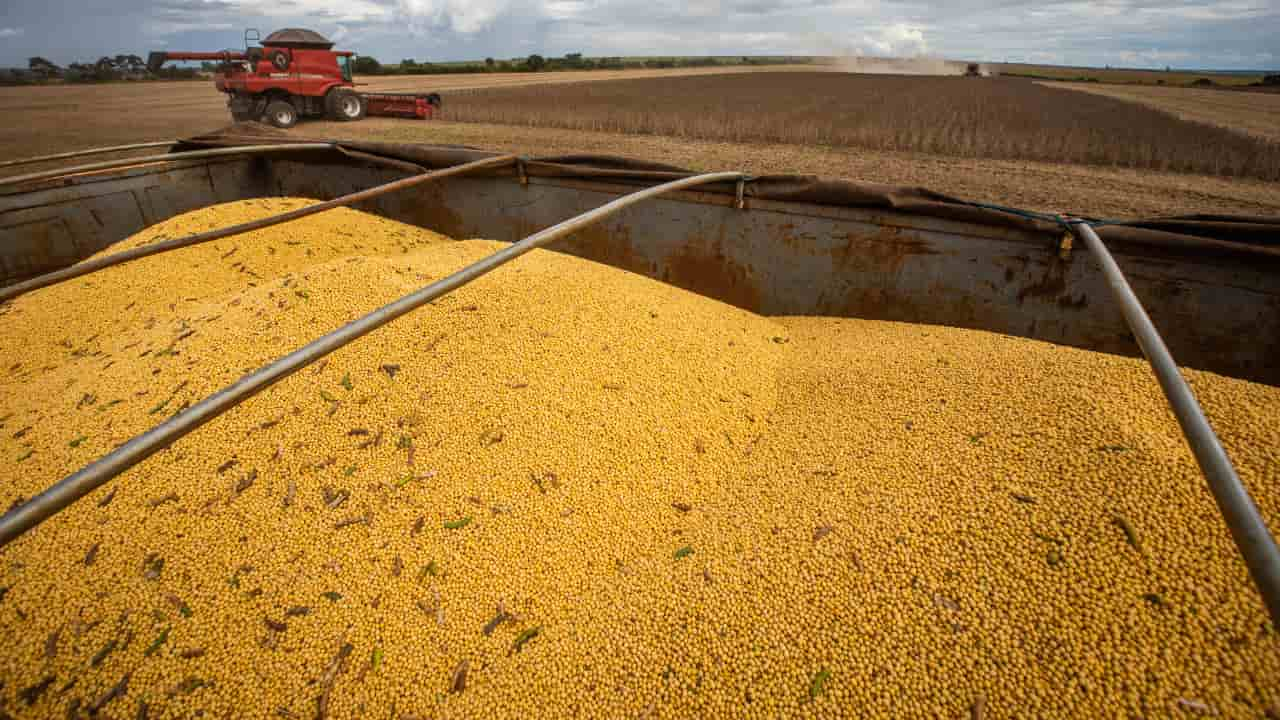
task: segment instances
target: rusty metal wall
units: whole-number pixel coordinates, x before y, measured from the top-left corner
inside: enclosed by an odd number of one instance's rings
[[[828,315],[946,325],[986,330],[1123,355],[1140,354],[1094,260],[1084,250],[1061,251],[1058,237],[886,211],[749,200],[747,212],[735,209],[724,195],[684,193],[633,208],[552,248],[643,274],[767,315]],[[1180,364],[1280,386],[1280,267],[1225,257],[1215,261],[1174,259],[1149,248],[1114,248],[1113,253]],[[532,178],[526,187],[508,179],[457,179],[378,199],[362,208],[460,238],[475,237],[512,241],[603,203],[630,189],[626,186],[576,180]],[[297,162],[275,161],[272,182],[277,191],[329,197],[390,179],[386,171],[372,168],[322,174]]]
[[[76,178],[33,192],[11,192],[0,196],[0,284],[5,284],[70,265],[148,226],[178,214],[207,205],[266,194],[266,167],[252,161],[236,160],[133,167],[115,173]]]
[[[1138,352],[1093,260],[1084,251],[1060,252],[1057,237],[877,210],[756,201],[741,211],[724,195],[686,193],[636,206],[554,248],[640,273],[764,314],[845,316],[969,327],[1134,356]],[[278,160],[226,162],[202,171],[195,167],[146,172],[108,182],[80,183],[20,199],[32,206],[19,210],[13,196],[0,196],[0,269],[47,267],[79,252],[78,258],[174,213],[216,202],[268,194],[330,198],[400,177],[386,168]],[[1280,267],[1230,258],[1189,262],[1142,248],[1114,248],[1116,257],[1180,364],[1280,386]],[[592,181],[533,178],[526,187],[509,178],[457,178],[374,200],[361,208],[461,238],[478,237],[512,241],[601,204],[632,188]]]

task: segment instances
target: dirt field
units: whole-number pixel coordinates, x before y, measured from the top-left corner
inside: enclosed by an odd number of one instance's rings
[[[1280,145],[1178,118],[1143,105],[1094,94],[1085,95],[1021,79],[796,72],[785,75],[725,74],[714,76],[629,80],[538,88],[509,87],[458,91],[443,116],[455,120],[743,142],[763,142],[917,152],[965,157],[1076,163],[1280,180]]]
[[[1183,119],[1231,129],[1280,143],[1280,94],[1248,93],[1196,88],[1069,83],[1046,83],[1041,84],[1052,87],[1069,89],[1134,102],[1172,114]]]
[[[300,137],[341,137],[396,141],[459,144],[504,151],[546,155],[576,153],[618,154],[655,160],[702,171],[742,170],[758,174],[809,174],[858,179],[878,183],[920,186],[964,198],[1052,212],[1067,211],[1118,218],[1199,213],[1280,214],[1280,184],[1265,181],[1051,163],[970,159],[918,153],[874,151],[777,143],[734,143],[652,136],[466,123],[438,122],[418,124],[375,118],[360,124],[316,123],[293,130]]]
[[[1171,71],[1116,68],[1071,67],[1009,63],[995,63],[984,66],[993,72],[1067,80],[1095,80],[1100,83],[1110,83],[1178,86],[1191,84],[1198,80],[1206,79],[1217,85],[1230,86],[1245,86],[1262,80],[1262,74],[1241,74],[1201,73],[1186,71]]]
[[[230,123],[225,96],[215,90],[211,81],[120,83],[101,85],[54,85],[31,87],[0,87],[0,106],[6,109],[5,123],[0,124],[0,155],[13,157],[47,154],[85,148],[169,138],[188,137],[216,129]],[[590,82],[632,78],[723,73],[721,68],[689,68],[668,70],[574,71],[547,73],[510,73],[358,77],[358,86],[369,91],[446,91],[469,88]],[[758,72],[788,71],[788,66],[759,67]]]
[[[354,124],[306,122],[292,132],[299,137],[349,137],[460,144],[539,155],[579,152],[618,154],[657,160],[700,170],[741,169],[757,173],[806,173],[892,184],[918,185],[966,198],[1037,209],[1125,217],[1197,213],[1280,214],[1280,185],[1273,182],[1177,173],[1016,160],[984,160],[918,152],[821,147],[811,143],[731,142],[478,123],[422,122],[377,118]],[[195,135],[227,124],[223,98],[204,82],[130,84],[0,89],[0,101],[10,112],[0,130],[0,157],[9,158],[113,144]],[[468,86],[617,79],[617,72],[580,73],[389,77],[376,79],[369,89],[457,89]],[[723,72],[713,68],[687,71],[626,71],[626,78],[689,72],[701,74]],[[446,94],[447,108],[455,99]]]

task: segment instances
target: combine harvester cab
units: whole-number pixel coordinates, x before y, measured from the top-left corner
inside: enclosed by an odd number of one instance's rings
[[[280,128],[293,127],[301,117],[325,118],[340,121],[357,121],[368,115],[423,119],[430,119],[442,103],[438,93],[386,93],[364,94],[356,91],[352,71],[355,54],[350,51],[334,51],[333,43],[314,31],[291,28],[271,33],[256,46],[257,30],[245,31],[245,51],[196,52],[178,51],[151,52],[147,63],[153,72],[169,61],[214,61],[218,63],[215,78],[216,89],[228,95],[228,108],[234,121],[261,120]]]
[[[513,243],[446,277],[424,279],[420,289],[314,340],[167,419],[0,517],[0,547],[185,435],[299,369],[538,247],[567,253],[655,279],[766,316],[831,316],[969,328],[1148,360],[1274,623],[1280,620],[1280,560],[1274,540],[1172,359],[1184,366],[1280,387],[1280,218],[1204,216],[1117,221],[1040,214],[966,201],[927,191],[805,176],[754,177],[732,171],[698,175],[669,165],[608,156],[519,157],[460,147],[322,140],[303,141],[255,124],[239,124],[216,134],[173,143],[170,152],[0,179],[0,310],[7,300],[120,262],[270,226],[343,204],[456,238],[484,238]],[[215,203],[284,196],[330,201],[267,220],[205,231],[79,262],[157,222]],[[1079,389],[1081,402],[1109,390],[1103,384]],[[1134,477],[1133,483],[1163,483],[1163,477]],[[335,244],[361,242],[344,232]],[[564,373],[574,373],[573,358],[565,358]]]

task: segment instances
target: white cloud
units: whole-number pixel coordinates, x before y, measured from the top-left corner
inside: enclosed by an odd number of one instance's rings
[[[381,58],[414,57],[433,61],[522,55],[534,52],[550,56],[580,51],[589,55],[804,54],[928,57],[990,61],[1019,58],[1062,63],[1265,69],[1276,65],[1275,27],[1280,27],[1280,0],[1064,0],[1060,2],[968,0],[934,3],[923,0],[113,0],[109,3],[80,0],[0,0],[0,64],[23,63],[35,44],[53,60],[64,63],[124,51],[145,51],[165,40],[194,49],[239,46],[242,27],[258,27],[265,33],[286,27],[306,27],[342,42],[344,48]]]
[[[196,31],[218,31],[235,29],[232,23],[155,20],[148,20],[145,25],[146,32],[151,35],[156,36],[172,35],[178,33]]]
[[[595,9],[595,3],[588,0],[544,0],[543,9],[547,17],[554,20],[570,20],[585,16]]]
[[[392,21],[392,11],[386,4],[375,0],[295,0],[291,3],[283,3],[272,0],[229,0],[235,5],[239,6],[244,14],[249,15],[255,14],[272,18],[313,18],[343,23],[378,21]]]
[[[916,58],[929,55],[930,47],[925,29],[919,26],[898,22],[883,27],[872,24],[863,24],[863,33],[842,37],[823,32],[816,33],[806,40],[814,47],[809,52],[846,57],[867,56]]]
[[[1128,50],[1121,51],[1115,54],[1123,63],[1132,65],[1151,66],[1181,64],[1192,58],[1191,53],[1184,51],[1165,51],[1154,49]]]
[[[397,0],[396,10],[411,32],[417,35],[425,34],[432,30],[448,29],[464,35],[475,34],[487,28],[511,6],[509,0]]]
[[[909,26],[903,23],[897,23],[884,28],[874,35],[863,35],[862,46],[865,54],[879,55],[891,57],[915,57],[928,54],[929,47],[921,28]]]

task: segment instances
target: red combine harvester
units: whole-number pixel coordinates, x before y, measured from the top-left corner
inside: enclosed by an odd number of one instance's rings
[[[332,50],[333,43],[314,31],[290,28],[274,32],[262,40],[256,30],[245,31],[245,51],[193,52],[151,52],[147,63],[153,72],[169,61],[214,61],[218,63],[215,78],[217,90],[229,94],[228,107],[235,121],[262,120],[281,128],[293,127],[301,116],[322,117],[344,121],[360,120],[367,115],[430,119],[442,103],[437,93],[361,93],[355,90],[352,75],[353,52]]]

